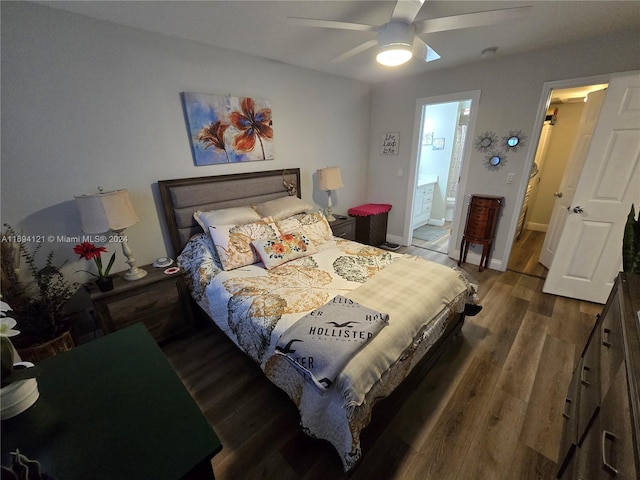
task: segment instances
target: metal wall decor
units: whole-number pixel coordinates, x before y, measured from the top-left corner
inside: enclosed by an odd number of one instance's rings
[[[520,149],[524,147],[526,143],[527,137],[521,130],[510,130],[508,134],[502,137],[503,143],[504,141],[504,146],[507,151],[516,152]]]
[[[474,147],[479,151],[483,153],[486,153],[498,146],[498,139],[495,133],[490,131],[487,131],[482,134],[478,136],[474,143]]]
[[[490,171],[494,171],[498,170],[506,165],[507,161],[505,153],[493,151],[488,153],[485,157],[485,161],[484,163],[486,168]]]
[[[478,136],[474,143],[475,149],[484,155],[484,165],[490,171],[495,171],[505,166],[507,162],[507,153],[514,153],[524,147],[526,142],[527,136],[520,130],[510,130],[507,135],[502,137],[502,142],[499,142],[495,133],[490,131],[486,131],[482,134]]]

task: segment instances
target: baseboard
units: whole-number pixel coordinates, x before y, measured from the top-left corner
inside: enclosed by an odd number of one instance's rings
[[[530,222],[527,222],[525,228],[529,230],[537,231],[542,232],[547,232],[548,228],[548,224],[542,224]]]
[[[408,244],[405,238],[404,238],[400,236],[387,234],[386,237],[386,241],[390,243],[394,243],[399,244],[403,246],[407,246]]]
[[[505,265],[503,261],[499,259],[494,259],[490,258],[487,268],[498,271],[506,271]],[[467,255],[465,264],[480,265],[481,255],[474,252],[470,250]],[[460,258],[460,252],[457,248],[449,257],[456,261]]]

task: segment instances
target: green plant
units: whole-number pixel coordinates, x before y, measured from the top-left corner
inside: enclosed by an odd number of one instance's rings
[[[623,272],[640,274],[640,214],[638,221],[635,217],[634,205],[632,203],[627,219],[624,230],[622,254],[623,254]]]
[[[6,232],[2,233],[0,262],[2,273],[0,288],[3,300],[12,306],[12,314],[20,326],[21,335],[15,342],[18,349],[45,342],[58,336],[70,327],[68,318],[64,311],[65,306],[80,285],[76,281],[72,283],[66,280],[60,266],[54,265],[53,252],[48,253],[42,267],[38,267],[37,256],[43,244],[39,244],[31,251],[25,242],[15,242],[19,237],[10,225],[5,224]],[[31,280],[26,285],[20,277],[19,258],[24,259]]]

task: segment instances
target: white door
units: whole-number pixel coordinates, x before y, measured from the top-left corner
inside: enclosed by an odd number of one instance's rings
[[[544,292],[605,304],[617,272],[621,270],[622,244],[624,225],[632,203],[640,204],[640,72],[612,76],[592,138],[572,203],[569,207],[565,227],[560,235],[553,261],[543,288]]]
[[[605,90],[590,93],[576,130],[576,136],[559,189],[556,193],[556,198],[546,234],[539,258],[539,262],[547,268],[551,267],[560,237],[563,231],[568,214],[569,208],[573,201],[577,184],[581,177],[582,170],[605,94]]]

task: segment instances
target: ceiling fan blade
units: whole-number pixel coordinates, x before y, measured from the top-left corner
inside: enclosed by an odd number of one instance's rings
[[[287,17],[287,24],[324,28],[339,29],[361,31],[377,31],[378,26],[345,22],[333,21],[329,20],[313,19],[293,17]]]
[[[391,20],[396,21],[405,21],[408,23],[412,23],[417,15],[425,0],[398,0],[392,14]]]
[[[414,57],[418,57],[427,62],[430,62],[438,59],[442,57],[422,40],[417,36],[414,38],[413,51]]]
[[[372,39],[344,53],[331,61],[331,63],[335,63],[340,62],[346,60],[367,50],[377,45],[378,42],[377,39]]]
[[[500,23],[506,21],[514,21],[524,19],[528,15],[531,10],[531,6],[511,8],[489,11],[437,18],[414,22],[417,35],[437,32],[451,30],[490,25]]]

